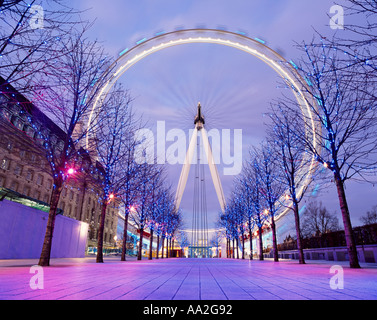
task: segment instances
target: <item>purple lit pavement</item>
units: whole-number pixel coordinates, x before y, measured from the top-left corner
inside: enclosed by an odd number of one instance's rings
[[[262,261],[254,261],[230,259],[180,259],[176,258],[136,261],[134,258],[122,263],[119,257],[105,258],[104,264],[97,264],[93,257],[79,259],[52,259],[50,267],[43,268],[43,289],[32,289],[30,283],[36,283],[34,276],[42,274],[35,271],[31,273],[30,266],[37,264],[37,260],[0,260],[0,300],[16,299],[17,300],[32,299],[106,300],[110,299],[143,300],[222,300],[284,299],[291,300],[304,299],[325,300],[336,299],[345,300],[358,299],[377,300],[377,264],[363,264],[361,269],[350,269],[347,262],[307,261],[307,265],[300,265],[295,261],[283,260],[276,263],[270,260]],[[333,265],[342,266],[336,271],[330,271]]]

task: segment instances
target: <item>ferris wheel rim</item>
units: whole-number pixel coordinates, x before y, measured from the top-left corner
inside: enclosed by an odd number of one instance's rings
[[[244,34],[226,30],[209,28],[189,28],[165,32],[154,36],[148,39],[144,38],[136,43],[131,49],[123,50],[121,55],[116,59],[105,74],[115,69],[109,80],[102,87],[93,105],[89,118],[88,127],[90,123],[93,113],[96,109],[100,98],[107,95],[112,87],[125,72],[139,61],[152,54],[167,48],[188,43],[213,43],[228,46],[248,53],[253,56],[258,58],[273,69],[281,77],[293,85],[292,90],[300,107],[303,114],[302,104],[304,104],[311,120],[312,125],[313,141],[316,141],[317,132],[307,101],[312,99],[304,94],[300,88],[305,82],[298,73],[293,64],[289,62],[283,57],[264,43],[258,40],[251,38]],[[284,216],[291,208],[288,208],[275,217],[277,220]],[[245,44],[238,43],[226,38],[231,37],[245,42]],[[310,163],[309,170],[311,171],[315,165],[314,157]],[[303,80],[299,85],[296,84],[295,77]],[[179,39],[171,39],[171,37],[176,37],[180,35],[187,38]],[[298,193],[302,192],[308,183],[304,183],[301,189]],[[85,143],[88,145],[89,134]],[[310,181],[311,175],[305,180]],[[196,37],[186,37],[197,34]],[[302,97],[301,104],[298,97]],[[221,39],[220,35],[227,36]],[[246,44],[254,44],[250,47]],[[218,38],[212,37],[217,34]],[[141,50],[140,54],[137,50]],[[266,56],[268,53],[270,57]],[[156,42],[155,46],[152,45]]]

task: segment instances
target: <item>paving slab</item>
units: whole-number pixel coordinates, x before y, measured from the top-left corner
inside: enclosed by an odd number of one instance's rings
[[[0,260],[0,300],[377,300],[377,264],[364,264],[361,269],[350,269],[347,263],[323,261],[308,262],[303,266],[292,260],[283,260],[279,262],[235,259],[193,259],[177,258],[146,260],[137,261],[133,259],[123,262],[117,257],[105,258],[105,263],[95,263],[94,257],[76,259],[51,259],[51,266],[41,268],[43,274],[31,270],[31,266],[36,265],[37,260]],[[37,277],[43,284],[43,288],[32,289]],[[337,274],[331,271],[332,265],[337,265]],[[336,286],[334,289],[334,277],[336,277]]]

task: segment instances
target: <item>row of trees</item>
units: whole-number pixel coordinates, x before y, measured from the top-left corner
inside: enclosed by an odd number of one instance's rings
[[[274,102],[271,109],[270,139],[259,148],[254,150],[236,187],[225,214],[222,218],[228,233],[234,235],[235,230],[256,227],[261,229],[267,221],[273,231],[274,255],[277,260],[275,222],[274,217],[285,205],[294,212],[298,245],[302,253],[298,207],[307,189],[307,177],[316,173],[306,171],[308,161],[314,158],[317,164],[331,175],[337,189],[351,267],[359,267],[344,184],[350,179],[365,181],[376,171],[377,162],[376,151],[377,138],[375,134],[377,69],[376,50],[377,39],[376,28],[376,7],[373,1],[349,0],[348,14],[365,17],[365,24],[344,26],[356,37],[344,39],[340,36],[329,39],[322,37],[317,41],[299,44],[304,56],[295,65],[301,89],[309,97],[306,101],[311,110],[311,118],[302,114],[296,102],[285,97]],[[46,158],[49,162],[54,185],[52,191],[48,223],[39,265],[49,265],[49,260],[57,206],[63,186],[69,176],[68,170],[76,165],[83,146],[90,152],[96,154],[101,164],[92,174],[99,177],[96,183],[101,191],[100,197],[102,204],[101,227],[103,223],[106,207],[114,195],[126,199],[127,190],[138,190],[126,200],[126,209],[136,196],[140,203],[137,212],[141,229],[145,227],[147,202],[142,193],[147,194],[147,187],[158,174],[149,174],[150,168],[135,166],[126,146],[130,146],[130,141],[120,128],[132,125],[130,108],[124,117],[114,111],[111,115],[120,120],[117,125],[106,125],[106,119],[110,119],[110,106],[129,105],[130,100],[127,93],[121,87],[114,87],[113,91],[102,103],[101,110],[90,117],[92,107],[101,87],[107,80],[112,71],[110,67],[112,61],[97,42],[86,39],[86,32],[90,25],[82,21],[79,14],[58,0],[47,1],[42,9],[35,1],[0,1],[1,14],[0,43],[0,70],[5,80],[24,94],[45,113],[51,116],[65,133],[63,143],[57,148],[55,142],[40,128],[34,126],[43,142]],[[313,122],[318,130],[314,139],[309,134]],[[251,220],[237,217],[241,207]],[[99,250],[101,245],[101,230],[99,236]],[[123,141],[115,141],[120,135]],[[130,173],[126,170],[128,161]],[[100,255],[96,261],[103,261]],[[304,259],[300,253],[300,263]]]
[[[175,209],[173,193],[172,189],[167,183],[167,179],[162,165],[153,165],[145,163],[140,163],[135,159],[136,149],[139,142],[135,138],[135,133],[140,127],[140,120],[136,119],[130,106],[131,100],[127,91],[123,90],[120,85],[115,85],[111,92],[102,103],[91,128],[96,135],[88,140],[92,141],[88,145],[89,149],[93,149],[96,156],[103,167],[102,174],[99,174],[102,206],[100,225],[98,237],[97,256],[97,262],[103,262],[102,251],[103,233],[107,206],[113,197],[125,209],[125,219],[122,250],[121,261],[125,260],[128,221],[129,217],[137,226],[140,233],[138,259],[142,258],[143,237],[146,229],[150,230],[150,247],[149,258],[152,259],[152,244],[155,230],[157,237],[157,244],[164,243],[165,237],[171,241],[181,224],[181,212]]]
[[[44,2],[43,8],[34,1],[1,1],[0,54],[0,71],[5,80],[4,85],[10,84],[26,97],[40,110],[50,117],[63,132],[58,143],[46,128],[38,125],[29,117],[30,124],[38,135],[38,139],[43,146],[42,153],[48,162],[53,183],[48,221],[39,265],[45,266],[49,265],[56,214],[61,193],[68,179],[85,179],[85,185],[97,190],[101,208],[101,212],[98,239],[97,262],[103,262],[102,252],[104,228],[107,206],[111,203],[125,208],[125,225],[122,260],[125,260],[128,216],[130,212],[140,231],[140,242],[138,258],[141,259],[143,230],[148,227],[151,231],[151,240],[155,229],[158,237],[172,237],[180,222],[180,214],[174,210],[172,192],[160,167],[136,163],[134,156],[136,144],[133,137],[134,132],[141,126],[141,121],[134,116],[131,105],[132,100],[127,90],[118,85],[114,86],[110,94],[100,99],[101,103],[97,110],[92,110],[94,102],[98,97],[101,88],[112,72],[111,65],[113,61],[100,45],[85,36],[91,24],[82,20],[79,12],[73,10],[58,0]],[[87,167],[82,159],[89,157],[97,164]]]
[[[271,104],[270,116],[271,122],[268,126],[268,139],[258,148],[252,151],[241,178],[237,179],[227,210],[220,220],[226,230],[228,238],[235,237],[237,241],[247,226],[250,236],[256,227],[260,236],[263,227],[267,224],[272,230],[274,257],[277,261],[277,246],[275,224],[276,213],[288,208],[294,212],[297,244],[300,263],[304,263],[301,241],[302,237],[300,228],[299,205],[308,189],[309,182],[321,176],[331,176],[331,181],[335,184],[339,200],[350,264],[351,268],[359,268],[358,259],[345,188],[346,181],[372,182],[377,170],[377,137],[375,133],[377,122],[377,98],[375,94],[377,81],[377,37],[376,30],[377,12],[375,2],[369,1],[350,0],[346,10],[349,16],[360,16],[364,18],[365,25],[346,25],[348,39],[343,39],[340,34],[331,39],[320,36],[311,42],[296,45],[302,53],[301,58],[293,64],[296,74],[296,81],[306,96],[306,103],[310,110],[310,114],[303,114],[296,101],[287,97],[280,98]],[[262,239],[259,235],[260,251],[262,255]],[[314,159],[317,166],[307,165]],[[286,82],[287,88],[293,88],[292,84]]]

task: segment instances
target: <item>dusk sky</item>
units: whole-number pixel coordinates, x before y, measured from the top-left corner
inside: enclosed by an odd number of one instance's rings
[[[282,94],[291,94],[284,89],[279,88],[279,79],[274,71],[259,60],[236,49],[212,44],[186,44],[162,50],[140,61],[122,76],[120,80],[135,99],[133,103],[134,109],[153,129],[158,121],[165,121],[167,130],[174,128],[183,129],[188,134],[188,130],[195,128],[193,123],[197,104],[200,100],[206,121],[206,129],[243,129],[243,158],[247,160],[249,148],[253,145],[258,145],[265,135],[264,123],[268,120],[263,117],[271,102]],[[151,38],[156,32],[199,27],[212,28],[225,28],[229,31],[242,31],[252,38],[258,37],[266,41],[266,45],[280,53],[288,61],[297,59],[302,54],[295,46],[295,42],[311,41],[316,31],[323,35],[331,36],[336,32],[329,27],[329,12],[335,1],[327,0],[316,1],[302,0],[241,0],[204,0],[200,1],[174,0],[112,0],[108,1],[90,0],[82,0],[73,4],[81,9],[90,9],[83,14],[84,19],[96,20],[90,32],[91,37],[100,41],[111,56],[118,57],[122,50],[133,47],[141,38]],[[346,188],[353,225],[360,225],[359,218],[376,203],[376,187],[365,184],[347,183]],[[213,227],[220,209],[211,181],[208,169],[206,175],[209,224]],[[337,211],[340,225],[342,225],[336,189],[330,184],[316,196],[332,211]],[[185,215],[186,228],[191,228],[193,177],[191,173],[181,207]],[[233,176],[224,176],[220,164],[218,168],[226,199],[232,187]],[[182,165],[170,165],[168,179],[174,187],[177,185]],[[342,1],[336,2],[341,5]]]

